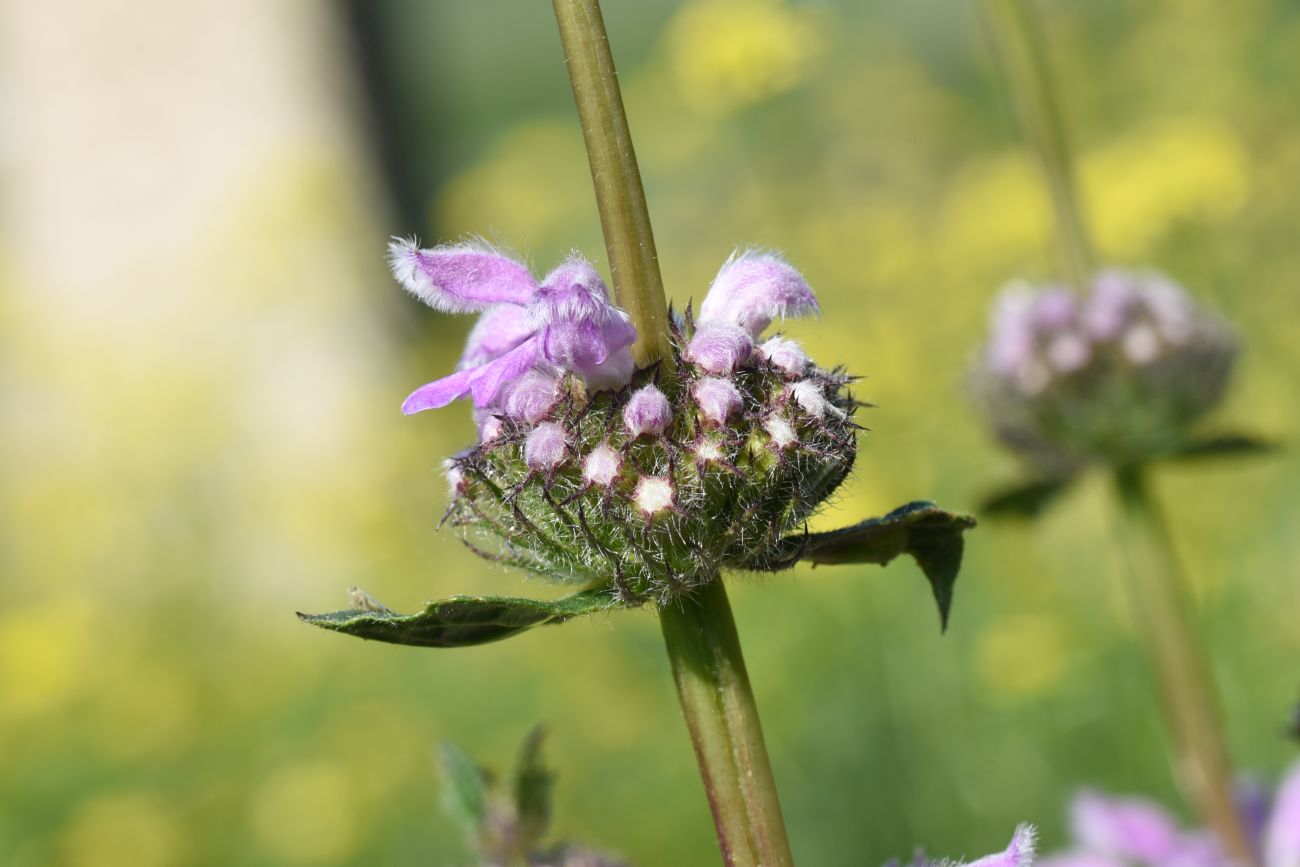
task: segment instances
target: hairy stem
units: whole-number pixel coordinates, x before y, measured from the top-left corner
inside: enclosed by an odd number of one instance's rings
[[[1233,797],[1231,764],[1216,695],[1207,659],[1194,630],[1184,579],[1167,528],[1139,468],[1126,468],[1116,472],[1115,484],[1121,510],[1117,529],[1128,566],[1128,583],[1136,624],[1155,675],[1172,744],[1176,775],[1186,797],[1199,812],[1204,822],[1222,838],[1231,854],[1242,863],[1252,863],[1252,851]]]
[[[724,585],[720,579],[712,581],[692,596],[660,610],[660,619],[677,688],[707,792],[725,863],[734,867],[780,867],[793,863],[760,723]]]
[[[657,361],[670,366],[673,362],[669,344],[667,307],[646,200],[598,0],[552,0],[555,11],[591,169],[617,304],[628,312],[639,334],[632,353],[642,368]]]
[[[662,628],[679,695],[712,809],[725,862],[736,867],[782,867],[793,864],[772,773],[726,592],[720,577],[660,613]],[[639,365],[671,364],[667,309],[647,207],[598,0],[553,0],[590,164],[617,301],[630,314],[639,336],[633,352]]]
[[[1046,60],[1041,28],[1029,5],[1032,0],[983,0],[984,15],[995,51],[1009,86],[1018,116],[1030,146],[1037,155],[1050,195],[1056,222],[1061,265],[1067,278],[1078,292],[1086,291],[1093,267],[1091,246],[1081,210],[1069,147]]]

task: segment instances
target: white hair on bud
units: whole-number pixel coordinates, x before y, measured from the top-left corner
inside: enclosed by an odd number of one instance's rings
[[[798,435],[790,423],[784,418],[778,415],[770,415],[763,421],[763,427],[770,437],[774,446],[779,450],[783,450],[798,441]]]
[[[584,460],[582,474],[585,482],[602,487],[609,487],[617,477],[620,471],[622,459],[618,453],[607,444],[601,444],[591,451]]]
[[[644,476],[639,480],[634,493],[634,499],[637,507],[643,514],[650,516],[673,506],[675,490],[670,479],[664,477]]]

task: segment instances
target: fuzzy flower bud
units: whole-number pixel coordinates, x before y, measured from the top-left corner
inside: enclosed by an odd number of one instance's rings
[[[712,374],[727,374],[737,369],[749,359],[753,349],[752,337],[747,330],[739,326],[725,323],[701,322],[685,354],[686,359],[702,370]]]
[[[541,420],[557,402],[559,398],[559,382],[554,376],[534,368],[508,384],[503,388],[500,403],[504,416],[531,424]]]
[[[799,343],[795,340],[779,336],[775,336],[768,339],[757,347],[758,355],[789,376],[799,376],[803,375],[812,362]]]
[[[743,406],[743,399],[736,385],[729,379],[708,377],[700,380],[694,385],[693,394],[703,420],[713,425],[722,425]]]
[[[564,461],[568,445],[568,435],[561,425],[554,423],[543,423],[535,428],[528,436],[525,442],[524,459],[529,468],[536,471],[551,471]]]
[[[655,385],[651,384],[642,387],[632,394],[623,410],[623,420],[628,433],[634,438],[647,435],[656,436],[661,435],[672,419],[672,408],[666,396]]]
[[[1124,463],[1144,460],[1178,447],[1191,424],[1210,410],[1222,397],[1236,352],[1235,342],[1219,319],[1196,306],[1178,286],[1160,274],[1108,271],[1094,279],[1091,294],[1083,299],[1060,287],[1036,291],[1022,284],[1009,287],[996,303],[991,320],[991,338],[971,376],[976,398],[1001,440],[1048,474],[1066,473],[1090,461]]]
[[[638,510],[647,517],[658,513],[672,507],[674,502],[674,487],[670,478],[647,476],[639,480],[634,493],[634,501]]]
[[[603,443],[594,449],[584,458],[582,476],[585,483],[605,488],[609,487],[619,475],[623,458],[607,444]]]

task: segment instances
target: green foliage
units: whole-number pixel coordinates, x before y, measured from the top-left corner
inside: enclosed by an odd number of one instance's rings
[[[298,614],[300,619],[322,628],[376,641],[417,646],[446,648],[482,644],[506,638],[539,625],[561,623],[575,616],[594,613],[612,607],[615,603],[607,591],[595,588],[552,601],[523,598],[459,596],[446,600],[430,602],[421,613],[406,615],[383,611],[349,609],[325,614]]]
[[[928,501],[917,501],[898,508],[883,517],[864,520],[852,526],[827,532],[788,537],[783,542],[788,554],[772,561],[767,568],[782,568],[802,559],[816,565],[870,563],[885,566],[899,555],[907,554],[913,557],[929,582],[939,610],[942,628],[946,630],[952,602],[953,589],[961,562],[964,545],[963,533],[977,525],[973,516],[949,512]]]
[[[481,829],[486,819],[488,810],[487,800],[488,778],[466,753],[453,743],[445,742],[438,746],[438,765],[444,784],[442,788],[442,803],[444,811],[460,827],[467,842],[477,848]]]

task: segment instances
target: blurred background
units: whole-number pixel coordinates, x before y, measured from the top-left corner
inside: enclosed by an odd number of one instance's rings
[[[436,524],[447,501],[438,463],[474,436],[465,405],[404,419],[397,408],[409,390],[451,368],[470,321],[437,315],[402,294],[384,268],[384,242],[394,233],[447,242],[473,232],[500,240],[545,271],[572,248],[605,259],[589,177],[549,3],[496,0],[27,2],[3,0],[0,64],[0,862],[6,866],[455,864],[466,852],[439,808],[432,746],[450,738],[482,762],[505,768],[530,724],[546,721],[558,779],[557,832],[649,864],[717,864],[712,828],[653,615],[632,612],[550,628],[484,648],[436,652],[364,643],[301,626],[293,611],[343,608],[352,583],[400,611],[449,593],[555,593],[476,560]],[[968,2],[691,0],[606,5],[670,297],[698,299],[735,244],[776,246],[810,278],[826,315],[789,326],[823,364],[845,363],[874,402],[855,474],[819,525],[840,525],[920,497],[962,510],[1018,472],[979,429],[962,391],[963,371],[984,335],[986,308],[1003,281],[1051,275],[1048,208]],[[930,593],[912,563],[733,579],[731,591],[799,863],[876,865],[915,848],[955,857],[1000,849],[1019,820],[1041,824],[1047,849],[1063,842],[1067,794],[1083,783],[1175,801],[1156,706],[1118,584],[1107,490],[1090,480],[1033,527],[987,523],[971,537],[949,633],[940,637]],[[1234,321],[1247,347],[1234,393],[1216,422],[1294,442],[1299,424],[1300,8],[1284,0],[1040,3],[1095,233],[1107,261],[1161,266]],[[1192,578],[1240,766],[1271,781],[1295,752],[1279,735],[1300,683],[1300,457],[1293,449],[1263,460],[1161,469],[1156,482]]]

